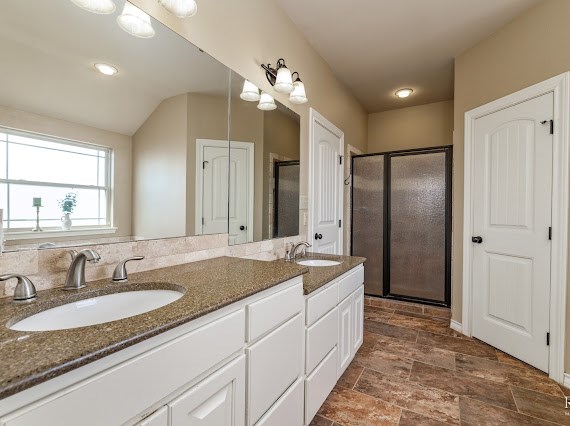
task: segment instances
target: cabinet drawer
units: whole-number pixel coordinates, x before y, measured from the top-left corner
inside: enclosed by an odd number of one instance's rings
[[[303,310],[303,300],[302,277],[294,278],[296,284],[288,288],[266,297],[247,306],[247,341],[250,342],[260,337],[264,334]]]
[[[332,349],[337,345],[338,339],[338,308],[335,308],[306,330],[306,375],[310,374],[313,370]]]
[[[138,356],[55,394],[41,400],[31,408],[27,407],[2,420],[6,426],[42,425],[73,425],[92,426],[123,424],[209,369],[243,348],[245,335],[245,313],[242,309],[210,323],[159,347]],[[93,401],[97,401],[97,406],[114,408],[93,411]]]
[[[360,286],[364,283],[364,269],[361,265],[344,274],[339,281],[339,297],[337,303],[343,300],[352,293]]]
[[[311,375],[308,376],[305,381],[305,423],[309,424],[327,397],[334,387],[337,381],[337,366],[338,362],[337,357],[338,352],[336,346],[316,368]]]
[[[303,424],[304,393],[303,378],[299,378],[286,392],[268,411],[260,420],[255,426],[294,426]]]
[[[182,425],[243,426],[245,419],[245,355],[241,356],[202,381],[169,404],[172,425]]]
[[[137,426],[169,426],[168,419],[168,410],[167,406],[164,406],[143,420],[139,423],[137,423]]]
[[[339,299],[338,296],[338,284],[335,280],[335,282],[328,284],[321,290],[318,293],[307,298],[306,303],[306,325],[309,326],[313,324],[325,314],[338,304]]]
[[[303,339],[304,327],[302,313],[294,317],[246,350],[248,357],[248,424],[253,426],[261,417],[278,399],[296,379],[302,375],[303,349]]]

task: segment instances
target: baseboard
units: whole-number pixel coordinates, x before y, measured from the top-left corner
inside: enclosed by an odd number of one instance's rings
[[[451,329],[460,333],[463,333],[462,326],[462,324],[452,319],[450,321],[450,327]]]
[[[563,385],[568,388],[570,388],[570,374],[566,373],[564,373]]]

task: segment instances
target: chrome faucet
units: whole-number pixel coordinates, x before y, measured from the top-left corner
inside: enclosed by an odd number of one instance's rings
[[[312,247],[310,243],[302,241],[304,242],[300,242],[292,247],[289,253],[289,260],[294,262],[297,256],[297,251],[299,247],[303,246],[301,256],[305,255],[306,248]]]
[[[21,302],[34,300],[37,296],[36,288],[30,279],[25,276],[17,274],[8,274],[0,276],[0,281],[5,281],[12,278],[17,278],[17,283],[14,291],[13,300],[17,302]]]
[[[93,263],[97,263],[101,258],[99,254],[95,251],[90,249],[85,249],[78,252],[72,249],[70,253],[72,257],[72,261],[68,271],[65,284],[63,288],[65,290],[76,290],[86,286],[85,273],[85,267],[86,261]]]
[[[127,282],[128,280],[127,272],[126,267],[126,263],[133,260],[140,260],[144,259],[144,256],[136,256],[129,258],[122,261],[117,265],[113,273],[112,280],[114,282]]]

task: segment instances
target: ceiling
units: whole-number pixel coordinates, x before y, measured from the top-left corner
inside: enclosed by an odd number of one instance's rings
[[[3,0],[0,16],[0,49],[2,53],[0,71],[0,105],[124,134],[131,135],[139,128],[162,100],[183,93],[197,93],[227,96],[229,69],[185,40],[153,19],[152,24],[156,32],[155,38],[147,39],[136,38],[119,29],[116,19],[125,1],[116,1],[117,9],[113,15],[98,15],[84,11],[69,1]],[[98,61],[114,65],[120,70],[115,76],[109,77],[98,73],[92,65]]]
[[[328,63],[337,77],[348,87],[369,113],[453,99],[453,75],[454,57],[496,31],[540,0],[302,0],[277,0],[281,6],[315,49]],[[395,98],[394,91],[404,87],[414,88],[414,94],[406,99]]]

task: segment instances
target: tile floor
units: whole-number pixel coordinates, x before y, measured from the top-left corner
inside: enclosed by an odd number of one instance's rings
[[[421,305],[366,297],[365,302],[364,343],[311,424],[313,426],[402,425],[410,426],[451,424],[474,425],[570,425],[570,410],[565,409],[565,394],[570,396],[570,389],[563,388],[548,378],[546,374],[478,340],[467,338],[449,328],[449,310]]]

